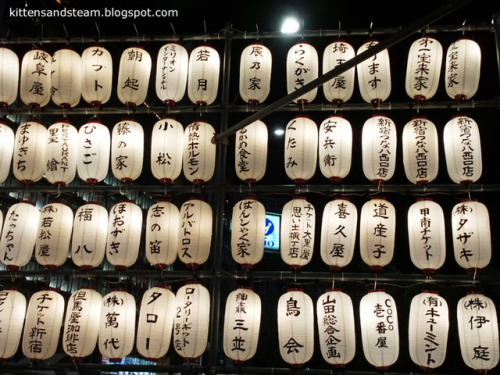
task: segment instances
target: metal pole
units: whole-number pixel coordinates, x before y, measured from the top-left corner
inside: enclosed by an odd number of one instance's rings
[[[498,71],[499,75],[499,80],[500,78],[500,13],[495,13],[493,21],[494,21],[494,30],[496,46],[497,62]]]

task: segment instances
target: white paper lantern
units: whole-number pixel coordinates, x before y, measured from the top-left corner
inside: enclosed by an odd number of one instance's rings
[[[156,93],[159,99],[167,105],[171,106],[183,99],[186,89],[188,73],[188,64],[189,56],[187,51],[183,46],[178,43],[167,43],[160,48],[157,58],[156,71]]]
[[[466,116],[456,116],[445,125],[443,135],[445,156],[448,173],[453,182],[463,184],[470,184],[475,182],[481,177],[482,171],[482,163],[481,142],[478,124],[471,118]]]
[[[3,289],[5,290],[0,291],[0,360],[5,360],[14,356],[18,349],[23,329],[23,327],[26,311],[26,304],[27,304],[25,296],[16,290]]]
[[[208,123],[202,121],[198,121],[188,125],[184,132],[183,153],[183,172],[185,177],[194,184],[202,184],[209,181],[213,176],[215,169],[216,145],[211,141],[215,134],[214,128]]]
[[[49,102],[51,95],[51,62],[52,58],[50,54],[43,50],[39,49],[34,49],[27,52],[23,57],[21,67],[19,91],[20,97],[24,104],[34,108],[44,107]]]
[[[175,300],[176,312],[174,317],[173,338],[173,344],[176,352],[187,361],[192,361],[203,354],[207,346],[210,317],[210,296],[208,290],[201,284],[190,283],[183,286],[177,291]]]
[[[117,87],[117,95],[119,100],[128,107],[133,107],[141,105],[145,101],[148,91],[152,63],[151,56],[144,48],[136,46],[125,49],[121,55],[119,67]]]
[[[111,138],[111,169],[114,176],[123,183],[130,183],[137,179],[141,174],[143,165],[144,151],[144,131],[142,125],[133,120],[122,120],[113,127]]]
[[[40,180],[45,172],[46,166],[46,149],[48,132],[44,126],[38,122],[33,121],[29,121],[20,125],[16,131],[15,136],[15,142],[13,158],[13,173],[15,178],[25,184],[30,184]]]
[[[78,360],[82,358],[90,356],[93,352],[96,346],[98,338],[100,325],[102,301],[102,297],[96,290],[88,288],[82,288],[71,294],[68,301],[63,329],[62,344],[64,352],[74,360]]]
[[[435,38],[428,36],[424,36],[414,41],[411,46],[409,52],[406,73],[405,89],[409,97],[417,101],[424,101],[432,98],[435,94],[439,85],[440,76],[443,54],[442,44]]]
[[[18,55],[10,49],[5,47],[0,47],[0,107],[5,108],[10,105],[13,104],[17,97],[19,82],[19,73],[20,69]]]
[[[193,49],[189,57],[188,76],[188,96],[191,102],[199,106],[206,106],[212,104],[216,99],[218,90],[220,69],[220,59],[218,51],[212,47],[206,45],[202,45]]]
[[[121,290],[117,290],[109,293],[103,297],[102,302],[98,344],[101,355],[108,357],[111,362],[118,362],[124,357],[130,354],[134,348],[134,344],[136,324],[136,303],[134,297],[125,291]]]
[[[397,311],[397,306],[392,296],[380,290],[370,291],[367,295],[363,296],[360,302],[360,316],[362,343],[364,355],[367,361],[374,366],[380,371],[385,371],[398,359],[399,353],[399,331]]]
[[[76,174],[78,154],[78,130],[67,121],[61,121],[49,126],[47,132],[48,134],[46,150],[46,166],[45,177],[51,184],[64,186],[72,182]]]
[[[445,74],[445,82],[446,92],[450,98],[463,101],[470,99],[476,94],[479,84],[481,64],[481,49],[477,42],[467,38],[460,38],[449,46],[446,57]]]
[[[2,183],[6,180],[9,175],[11,168],[12,163],[15,140],[14,131],[4,122],[0,120],[0,183]]]
[[[353,93],[355,84],[355,69],[354,67],[336,76],[327,82],[323,84],[323,90],[325,98],[330,102],[338,104],[341,104],[348,101],[351,97]],[[323,55],[323,74],[324,74],[355,57],[355,51],[351,44],[341,40],[338,40],[328,45],[325,49]]]
[[[410,308],[408,330],[409,350],[412,361],[426,371],[436,368],[442,365],[446,356],[449,326],[449,312],[446,300],[434,292],[423,292],[413,297]]]
[[[9,208],[5,217],[0,245],[0,261],[7,266],[8,270],[17,270],[28,263],[33,255],[37,234],[39,222],[40,212],[32,202],[21,202],[13,205]]]
[[[154,287],[147,290],[143,295],[141,303],[137,330],[136,347],[138,352],[148,360],[157,360],[165,356],[170,346],[173,324],[175,313],[175,294],[167,287]]]
[[[362,98],[368,103],[379,103],[387,100],[391,92],[391,75],[390,60],[388,50],[385,49],[357,65],[358,80],[359,88]],[[378,41],[372,40],[365,43],[358,49],[357,54],[358,55],[379,43]]]
[[[52,56],[51,71],[52,69],[51,90],[52,101],[58,106],[64,108],[71,108],[77,106],[80,100],[82,91],[82,75],[81,58],[79,54],[73,50],[68,48],[64,48],[56,51]]]
[[[78,152],[77,171],[79,178],[88,183],[94,184],[103,180],[107,176],[110,158],[111,140],[109,129],[101,123],[96,121],[92,121],[80,127],[78,135]]]
[[[457,307],[457,318],[459,338],[462,357],[467,366],[477,371],[477,373],[485,373],[498,365],[500,355],[499,342],[499,333],[496,309],[494,301],[482,294],[476,293],[471,293],[459,300]]]
[[[287,93],[290,94],[301,88],[318,77],[319,67],[318,55],[316,49],[311,45],[307,43],[297,43],[288,50],[286,65],[287,89]],[[293,100],[295,103],[306,104],[311,102],[316,98],[318,88],[314,88],[307,93]]]
[[[99,266],[103,261],[105,254],[107,237],[108,213],[106,209],[98,203],[87,203],[78,208],[74,216],[73,231],[71,245],[71,256],[73,263],[83,270],[89,270]]]
[[[366,178],[370,180],[374,183],[384,183],[393,177],[396,165],[397,137],[397,132],[394,122],[389,118],[383,115],[376,115],[365,121],[362,131],[362,162],[363,172]]]
[[[118,270],[133,266],[137,260],[139,252],[141,237],[143,216],[141,207],[131,201],[123,201],[116,204],[111,208],[109,213],[108,230],[106,250],[106,260]]]
[[[269,95],[271,82],[272,60],[271,50],[261,43],[254,43],[247,46],[242,52],[240,62],[240,68],[239,91],[240,95],[245,102],[249,104],[255,105],[263,103]]]
[[[156,122],[152,130],[151,143],[151,158],[150,163],[153,176],[165,184],[169,184],[179,177],[182,170],[182,161],[184,134],[184,130],[182,124],[172,118],[165,118]]]
[[[261,180],[265,175],[267,163],[268,139],[268,129],[264,122],[258,120],[237,131],[235,138],[236,142],[235,147],[235,168],[237,177],[248,184],[252,184]]]
[[[112,56],[107,49],[100,45],[95,45],[85,49],[82,54],[81,58],[82,72],[82,97],[86,102],[95,107],[99,107],[108,102],[110,98],[112,90],[113,66]]]
[[[301,290],[290,290],[279,298],[277,310],[278,332],[279,338],[280,354],[283,360],[293,367],[302,367],[305,363],[311,359],[314,351],[314,309],[312,299],[305,293]]]
[[[65,305],[64,299],[61,294],[53,290],[45,290],[34,293],[31,297],[27,309],[22,341],[22,350],[24,355],[33,362],[40,362],[53,356],[56,352],[63,320]]]
[[[341,116],[336,115],[332,115],[322,122],[319,129],[318,152],[318,161],[320,168],[322,174],[331,181],[337,183],[347,176],[351,168],[353,134],[350,122]]]
[[[179,245],[179,222],[180,216],[178,208],[168,200],[162,200],[149,207],[147,214],[145,241],[145,250],[147,260],[154,266],[161,269],[165,268],[174,263],[177,257],[177,253]]]

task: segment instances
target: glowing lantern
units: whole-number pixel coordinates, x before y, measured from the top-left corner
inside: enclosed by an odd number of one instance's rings
[[[475,95],[478,89],[481,65],[481,49],[477,42],[467,38],[461,38],[449,46],[446,57],[445,76],[445,82],[446,92],[450,98],[463,101],[470,99]]]
[[[210,254],[211,242],[212,234],[213,214],[211,206],[207,203],[200,199],[192,198],[182,204],[180,209],[179,224],[179,239],[180,243],[178,249],[178,258],[189,267],[195,268],[207,261]]]
[[[318,55],[316,49],[311,45],[307,43],[297,43],[288,50],[286,65],[287,85],[287,93],[290,94],[304,86],[318,77],[319,68]],[[295,103],[304,104],[312,102],[315,98],[317,94],[317,88],[314,88],[307,93],[293,100]]]
[[[247,183],[252,184],[262,179],[265,175],[267,163],[268,139],[268,130],[266,124],[258,120],[239,130],[238,130],[235,137],[236,141],[235,150],[235,168],[238,178]]]
[[[65,306],[64,298],[60,294],[53,290],[45,290],[34,293],[31,297],[27,309],[22,341],[22,350],[24,355],[33,362],[40,362],[53,356],[56,352],[58,345],[63,318]],[[37,333],[35,337],[33,333]]]
[[[397,132],[394,122],[389,118],[383,115],[375,115],[366,121],[362,130],[362,162],[363,172],[366,177],[374,183],[383,183],[389,180],[394,175],[396,164],[397,138]]]
[[[249,104],[260,104],[264,102],[269,95],[271,82],[272,60],[272,55],[270,50],[261,43],[254,43],[247,46],[242,52],[240,63],[240,72],[239,89],[240,95],[245,102]]]
[[[102,303],[98,342],[100,353],[104,356],[108,357],[111,362],[118,362],[124,357],[131,353],[134,347],[135,332],[136,326],[136,303],[134,297],[125,291],[117,290],[109,293],[103,297]]]
[[[352,147],[352,128],[350,122],[338,115],[331,115],[321,123],[319,130],[318,156],[321,173],[332,182],[339,182],[348,175],[351,167]]]
[[[147,290],[143,295],[141,303],[137,330],[136,347],[138,352],[144,357],[149,360],[156,360],[164,356],[168,351],[170,344],[175,311],[175,294],[167,287],[154,287]]]
[[[112,56],[107,49],[100,45],[94,45],[84,50],[81,56],[82,74],[82,96],[85,101],[95,107],[99,107],[109,101],[112,90],[113,66]]]
[[[352,96],[355,84],[355,69],[354,67],[347,70],[347,71],[336,76],[327,82],[323,84],[323,90],[325,98],[330,102],[340,104],[348,101]],[[349,43],[339,40],[330,44],[325,48],[323,56],[323,74],[324,74],[351,59],[355,57],[355,50]]]
[[[99,324],[101,317],[102,297],[95,289],[83,288],[74,292],[69,298],[67,306],[63,330],[62,346],[66,354],[75,360],[87,357],[93,353],[97,343],[99,332]]]
[[[215,100],[217,96],[220,70],[220,59],[219,54],[216,49],[206,45],[202,45],[193,49],[189,57],[188,76],[188,96],[191,102],[199,106],[206,106],[212,104]]]
[[[443,135],[445,156],[448,173],[453,182],[463,184],[470,184],[476,182],[480,177],[482,173],[482,162],[481,145],[479,129],[477,124],[472,118],[465,116],[456,116],[445,125]]]
[[[51,125],[48,129],[48,136],[46,150],[46,166],[45,177],[51,184],[64,186],[72,182],[76,174],[78,151],[77,147],[78,143],[78,132],[76,128],[67,121],[62,121]]]
[[[11,166],[13,156],[14,146],[15,139],[13,130],[4,122],[0,120],[0,183],[4,182],[7,178],[9,174]]]
[[[107,176],[109,165],[111,142],[110,143],[111,136],[108,128],[99,122],[92,121],[80,127],[78,135],[78,151],[77,172],[79,177],[85,182],[93,184],[103,180]]]
[[[212,142],[215,132],[214,128],[208,123],[202,121],[198,121],[188,125],[184,132],[183,155],[183,169],[184,175],[188,180],[194,184],[202,184],[209,181],[213,176],[215,168],[216,149],[216,145]]]
[[[104,258],[107,238],[108,212],[104,207],[97,203],[88,203],[79,207],[75,214],[73,226],[73,232],[71,244],[71,256],[73,263],[83,270],[88,270],[99,266],[102,262]]]
[[[253,198],[247,198],[236,203],[233,208],[232,218],[231,243],[231,250],[233,259],[244,268],[251,268],[256,264],[261,261],[264,253],[264,248],[266,225],[266,219],[265,208],[263,204]]]
[[[0,47],[0,108],[5,108],[10,105],[13,104],[17,97],[19,82],[19,59],[16,53],[9,49],[4,47]]]
[[[128,107],[133,107],[141,105],[146,98],[148,91],[152,62],[149,53],[141,47],[131,47],[124,50],[121,56],[118,75],[117,90],[118,99]]]
[[[184,130],[182,124],[172,118],[165,118],[156,122],[152,130],[151,143],[151,169],[154,177],[166,184],[171,183],[179,176],[182,170],[182,159],[184,135]]]
[[[389,96],[391,92],[391,75],[390,60],[388,50],[385,49],[357,65],[358,80],[359,88],[362,98],[368,103],[379,103],[385,101]],[[372,40],[365,43],[358,49],[357,53],[358,55],[379,43],[378,41]]]
[[[109,216],[108,230],[106,252],[106,258],[109,263],[113,265],[115,269],[124,269],[133,265],[137,260],[139,251],[142,227],[142,211],[141,207],[131,201],[123,201],[116,204],[111,208]]]
[[[13,158],[13,173],[15,178],[25,184],[30,184],[39,181],[45,173],[46,165],[46,150],[48,131],[40,122],[30,121],[20,125],[16,131],[15,136],[15,142]]]
[[[34,49],[27,52],[23,57],[21,65],[20,82],[19,90],[20,92],[20,97],[24,104],[34,108],[42,107],[48,104],[51,96],[51,62],[52,58],[50,54],[40,49]]]
[[[5,289],[0,292],[0,304],[1,308],[0,313],[0,360],[8,359],[12,357],[16,354],[21,338],[26,311],[26,299],[24,295],[16,290],[9,290]]]
[[[241,364],[250,359],[255,355],[258,343],[261,319],[261,298],[250,288],[238,288],[230,293],[227,298],[225,310],[223,344],[224,352],[234,363]]]
[[[167,43],[160,48],[157,58],[156,73],[156,93],[159,99],[166,104],[171,106],[182,99],[185,93],[188,74],[188,63],[189,57],[188,53],[184,47],[177,43]]]
[[[327,203],[324,209],[322,218],[320,251],[323,262],[329,266],[332,270],[340,270],[349,264],[353,258],[357,232],[357,225],[358,215],[356,206],[347,199],[340,198],[331,201]]]
[[[144,152],[144,131],[142,126],[133,120],[122,120],[113,127],[111,138],[111,168],[114,176],[123,183],[130,183],[138,178],[142,172]]]
[[[432,98],[435,94],[439,85],[440,74],[442,62],[443,52],[442,46],[438,40],[429,36],[424,36],[414,41],[410,47],[407,65],[405,89],[409,97],[417,101],[424,101]]]
[[[312,300],[308,295],[301,290],[289,290],[279,298],[277,311],[278,331],[279,338],[280,354],[283,360],[293,367],[302,367],[306,362],[310,360],[314,351],[314,308]]]
[[[82,90],[82,75],[81,58],[78,53],[68,48],[64,48],[57,51],[53,54],[52,59],[51,68],[52,72],[51,85],[52,100],[58,107],[68,108],[75,107],[80,101]]]

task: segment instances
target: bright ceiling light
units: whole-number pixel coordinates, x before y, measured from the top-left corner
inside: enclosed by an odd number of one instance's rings
[[[282,129],[276,129],[274,132],[275,135],[280,136],[284,134],[286,132]]]
[[[290,17],[284,20],[281,30],[282,33],[287,33],[289,34],[294,33],[298,31],[300,25],[297,19]]]

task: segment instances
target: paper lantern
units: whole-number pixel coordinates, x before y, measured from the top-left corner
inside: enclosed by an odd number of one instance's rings
[[[453,207],[452,214],[452,233],[454,253],[455,259],[459,266],[468,270],[473,271],[487,267],[491,260],[492,250],[489,213],[487,208],[483,203],[469,200],[460,202]]]
[[[182,99],[185,93],[188,74],[188,63],[189,57],[188,53],[184,47],[178,43],[167,43],[160,48],[157,58],[156,73],[156,93],[159,99],[167,105],[171,106]]]
[[[268,139],[268,129],[264,122],[258,120],[237,131],[235,138],[236,142],[235,147],[235,168],[238,178],[248,184],[252,184],[261,180],[265,175],[267,163]]]
[[[478,89],[481,65],[481,49],[477,42],[467,38],[460,38],[449,46],[446,57],[445,76],[445,82],[446,92],[450,98],[463,101],[470,99],[475,95]]]
[[[385,49],[357,65],[358,81],[360,93],[364,101],[368,103],[379,103],[387,100],[391,92],[391,77],[390,60],[388,50]],[[359,55],[380,42],[372,40],[363,44],[357,51],[357,55]]]
[[[19,85],[19,73],[20,69],[18,55],[10,49],[5,47],[0,47],[0,108],[5,108],[14,103],[17,98],[17,94]]]
[[[282,260],[293,269],[300,269],[311,261],[314,248],[315,224],[315,207],[303,197],[296,197],[285,204],[282,211],[281,226],[281,242],[280,251]]]
[[[442,365],[445,359],[447,347],[449,324],[449,316],[448,305],[445,299],[434,292],[423,292],[413,297],[410,308],[408,330],[409,349],[411,360],[426,372]]]
[[[149,207],[147,214],[145,241],[145,250],[147,259],[154,267],[163,269],[174,263],[177,257],[179,241],[179,209],[168,200],[162,200]]]
[[[23,327],[26,311],[26,299],[24,295],[16,290],[11,290],[5,289],[0,292],[0,360],[5,360],[14,356],[18,349],[23,329]]]
[[[406,176],[411,183],[419,185],[423,185],[432,181],[437,177],[439,166],[438,134],[436,127],[433,122],[424,117],[415,117],[404,126],[402,137],[403,163]]]
[[[384,198],[373,198],[362,206],[360,222],[360,248],[362,260],[374,271],[378,271],[391,262],[394,252],[396,217],[395,206]]]
[[[79,54],[73,50],[68,48],[64,48],[56,51],[52,56],[51,71],[52,71],[51,86],[51,91],[52,101],[58,106],[64,108],[71,108],[77,106],[80,100],[82,91],[82,73],[81,58]]]
[[[352,96],[355,84],[355,69],[354,67],[336,76],[327,82],[323,84],[323,92],[326,99],[330,102],[340,104],[348,101]],[[323,55],[323,74],[328,72],[355,57],[355,51],[351,44],[344,41],[338,40],[328,45],[325,49]]]
[[[239,201],[234,205],[232,214],[231,245],[231,251],[233,259],[244,268],[251,268],[261,260],[264,254],[264,249],[266,226],[266,214],[264,205],[255,199],[250,197]]]
[[[112,90],[113,66],[112,56],[107,49],[100,45],[93,45],[93,46],[86,48],[81,55],[82,75],[82,97],[86,102],[95,107],[99,107],[108,102],[110,98]]]
[[[269,95],[271,82],[272,60],[271,50],[261,43],[254,43],[247,46],[242,52],[240,62],[240,68],[239,91],[241,97],[246,103],[255,105],[263,103]]]
[[[500,355],[499,342],[499,333],[497,315],[494,301],[482,294],[476,293],[471,293],[459,300],[457,307],[457,320],[460,346],[462,357],[467,366],[473,369],[478,373],[485,373],[498,365]]]
[[[16,131],[15,136],[15,142],[13,158],[13,173],[15,178],[25,184],[31,184],[40,180],[45,173],[46,165],[46,149],[48,132],[44,126],[38,122],[33,121],[29,121],[20,125]]]
[[[319,68],[318,55],[316,49],[311,45],[307,43],[298,43],[289,49],[287,56],[286,65],[287,89],[287,93],[290,94],[301,88],[318,77]],[[305,104],[312,102],[315,98],[317,94],[317,88],[314,88],[307,93],[293,100],[294,103]]]
[[[71,257],[74,264],[84,270],[89,270],[99,266],[103,262],[106,248],[108,219],[108,213],[106,209],[98,203],[87,203],[78,208],[74,216],[73,231],[71,245]]]
[[[12,163],[15,139],[14,135],[14,131],[4,122],[0,120],[0,183],[2,183],[6,180],[9,175]]]
[[[208,123],[202,121],[198,121],[188,125],[184,132],[183,153],[183,170],[185,178],[194,184],[202,184],[209,181],[213,176],[215,169],[216,145],[212,142],[215,132],[214,128]]]
[[[50,54],[43,50],[39,49],[34,49],[27,52],[23,57],[21,65],[19,92],[21,100],[24,104],[34,108],[44,107],[49,102],[51,95],[51,62],[52,58]]]
[[[199,106],[206,106],[212,104],[216,99],[218,90],[220,69],[220,59],[219,54],[216,49],[206,45],[202,45],[193,49],[189,57],[188,74],[188,96],[191,102]]]
[[[117,95],[119,100],[128,107],[133,107],[141,105],[145,101],[148,91],[152,63],[150,55],[144,48],[136,46],[125,49],[121,55],[119,67],[117,87]]]
[[[112,206],[109,215],[106,251],[106,258],[117,270],[124,269],[131,266],[136,262],[138,257],[141,238],[143,216],[141,207],[136,204],[132,201],[122,201]]]
[[[360,312],[361,333],[363,350],[366,360],[380,371],[385,371],[398,359],[399,353],[399,334],[397,310],[396,304],[392,296],[381,290],[375,290],[362,297],[359,310]]]
[[[428,36],[424,36],[414,41],[411,46],[409,52],[406,73],[405,89],[408,96],[417,101],[424,101],[432,98],[435,94],[439,85],[440,74],[443,55],[443,51],[441,43],[435,38]]]
[[[37,234],[39,222],[40,212],[32,202],[21,202],[13,205],[9,208],[5,217],[0,245],[0,261],[7,266],[8,270],[17,270],[28,263],[33,255]]]
[[[453,182],[463,184],[470,184],[476,182],[480,177],[482,173],[482,164],[481,143],[479,129],[477,124],[472,118],[465,116],[456,116],[445,125],[443,135],[445,156],[448,173]]]
[[[316,169],[318,153],[318,130],[317,126],[313,120],[301,114],[287,124],[285,133],[284,158],[285,170],[288,177],[293,180],[295,184],[305,184],[308,180],[314,176]]]
[[[354,317],[354,312],[351,298],[346,294],[339,290],[330,290],[319,296],[316,305],[317,321],[320,350],[323,358],[327,363],[336,367],[345,367],[354,357],[356,349],[356,341]]]
[[[165,356],[170,346],[170,342],[172,335],[172,331],[175,312],[175,294],[167,287],[154,287],[147,290],[143,295],[141,303],[137,330],[136,347],[138,352],[148,360],[156,360]]]
[[[22,349],[24,356],[33,362],[40,362],[53,356],[56,352],[58,345],[61,328],[63,320],[65,305],[64,299],[61,294],[53,290],[45,290],[34,293],[30,298],[27,310],[22,340]]]
[[[255,354],[258,346],[261,317],[261,298],[250,288],[238,288],[230,293],[227,298],[226,303],[224,320],[223,345],[225,355],[237,364],[242,364],[246,361],[250,360]]]
[[[88,288],[82,288],[71,294],[68,301],[63,330],[62,346],[65,353],[74,360],[78,360],[82,358],[90,356],[93,352],[96,346],[99,334],[99,325],[101,317],[102,297],[96,290]]]
[[[352,148],[353,137],[352,132],[352,128],[350,122],[341,116],[336,115],[332,115],[322,122],[319,129],[318,156],[320,169],[322,174],[331,181],[337,183],[347,176],[351,168]]]
[[[48,136],[46,150],[46,166],[45,177],[51,184],[64,186],[72,182],[76,174],[78,154],[78,130],[67,121],[62,121],[54,123],[47,129]]]
[[[195,268],[207,261],[210,253],[212,233],[213,215],[212,209],[210,205],[202,200],[197,198],[192,198],[181,205],[179,219],[179,239],[180,243],[178,249],[178,256],[180,260],[190,268]]]
[[[133,120],[122,120],[116,124],[113,128],[111,136],[111,168],[114,176],[123,183],[130,183],[137,179],[141,174],[143,165],[144,151],[144,131],[142,126]]]
[[[350,263],[354,254],[354,248],[356,240],[358,215],[356,206],[347,199],[339,198],[326,203],[322,218],[320,251],[323,262],[330,267],[330,269],[339,271]]]
[[[151,143],[151,169],[154,177],[166,184],[171,183],[179,176],[182,170],[182,159],[184,135],[184,130],[182,124],[172,118],[165,118],[156,122],[152,130]]]
[[[102,303],[98,342],[100,353],[104,356],[108,357],[111,362],[118,362],[124,357],[130,354],[134,348],[134,344],[136,324],[136,303],[134,297],[125,291],[117,290],[109,293],[103,297]]]
[[[279,337],[280,355],[284,361],[293,367],[302,367],[305,363],[311,359],[314,351],[314,309],[312,299],[305,293],[301,290],[289,290],[279,298],[277,310],[278,332]]]
[[[203,354],[207,346],[210,316],[210,296],[208,290],[201,284],[190,283],[180,287],[176,294],[175,301],[176,313],[174,317],[173,338],[173,343],[175,351],[186,361],[192,361]]]
[[[88,183],[94,184],[103,180],[107,175],[109,166],[111,143],[111,138],[109,130],[106,126],[96,121],[92,121],[80,127],[78,135],[78,150],[77,171],[79,178]]]
[[[363,172],[366,178],[377,184],[384,183],[393,177],[396,165],[397,137],[397,132],[394,122],[389,118],[384,115],[376,115],[365,121],[362,131],[362,162]]]

